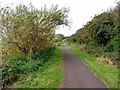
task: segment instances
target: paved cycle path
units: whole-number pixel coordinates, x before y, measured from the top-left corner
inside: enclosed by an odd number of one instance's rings
[[[64,78],[61,88],[107,88],[105,84],[93,74],[87,66],[79,59],[74,55],[72,53],[67,47],[68,46],[63,45],[62,49],[63,55],[64,64],[63,62],[64,74]]]

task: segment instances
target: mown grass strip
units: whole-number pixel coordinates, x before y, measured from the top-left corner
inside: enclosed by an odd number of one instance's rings
[[[11,87],[24,88],[58,88],[63,78],[63,71],[61,66],[62,64],[62,56],[61,47],[56,47],[55,52],[53,57],[44,64],[44,67],[41,68],[37,71],[28,73],[28,74],[21,76],[21,78]]]
[[[87,64],[87,65],[97,77],[99,77],[109,88],[120,88],[120,87],[118,87],[118,71],[117,67],[116,67],[112,65],[105,64],[102,62],[97,60],[96,57],[92,56],[85,52],[80,50],[81,49],[76,48],[72,43],[71,45],[69,45],[70,50],[77,56],[86,64]]]

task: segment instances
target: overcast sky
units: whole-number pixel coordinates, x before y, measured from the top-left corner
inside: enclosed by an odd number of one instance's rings
[[[30,3],[34,4],[32,5],[39,9],[45,5],[45,3],[48,8],[52,6],[50,5],[56,5],[56,4],[60,7],[58,8],[66,7],[70,7],[69,19],[71,19],[72,22],[71,27],[72,28],[62,27],[61,27],[55,32],[59,34],[60,33],[66,35],[64,36],[69,36],[74,33],[89,21],[97,14],[99,14],[105,11],[111,7],[111,8],[116,6],[116,2],[120,0],[0,0],[0,2],[2,2],[2,4],[0,4],[1,5],[7,6],[5,5],[7,5],[15,6],[19,4],[20,2],[27,5]],[[12,2],[12,5],[11,4]]]

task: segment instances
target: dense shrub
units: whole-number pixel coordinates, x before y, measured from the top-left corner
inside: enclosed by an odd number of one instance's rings
[[[49,60],[50,58],[54,53],[54,51],[55,47],[46,47],[48,48],[44,48],[39,50],[35,52],[32,52],[32,59],[38,60],[43,59],[45,62],[45,60]]]
[[[120,24],[119,17],[118,13],[120,10],[117,5],[115,8],[108,11],[102,13],[98,15],[95,15],[95,17],[80,29],[76,31],[76,33],[70,36],[68,39],[69,42],[76,43],[83,45],[83,44],[87,45],[88,48],[83,50],[90,54],[92,54],[96,56],[102,56],[111,58],[115,62],[119,62],[120,60],[120,56],[118,55],[120,52]]]
[[[113,38],[106,46],[106,51],[110,52],[114,51],[118,51],[120,47],[120,34],[117,34],[119,35],[115,35],[117,36]]]
[[[32,52],[32,59],[29,60],[27,57],[30,55],[28,54],[26,54],[22,53],[11,56],[8,61],[9,61],[5,66],[4,64],[2,68],[2,72],[3,86],[5,87],[11,83],[19,78],[21,74],[24,74],[35,71],[43,67],[45,62],[47,62],[47,60],[49,60],[54,54],[55,47],[47,47],[49,48],[45,48],[34,52]]]

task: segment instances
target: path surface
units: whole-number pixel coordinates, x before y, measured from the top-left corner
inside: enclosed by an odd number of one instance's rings
[[[63,54],[64,66],[63,64],[64,72],[64,80],[61,87],[64,88],[107,88],[103,83],[103,82],[98,79],[90,70],[86,65],[79,60],[76,56],[72,54],[70,50],[64,45],[63,44],[62,50]]]

